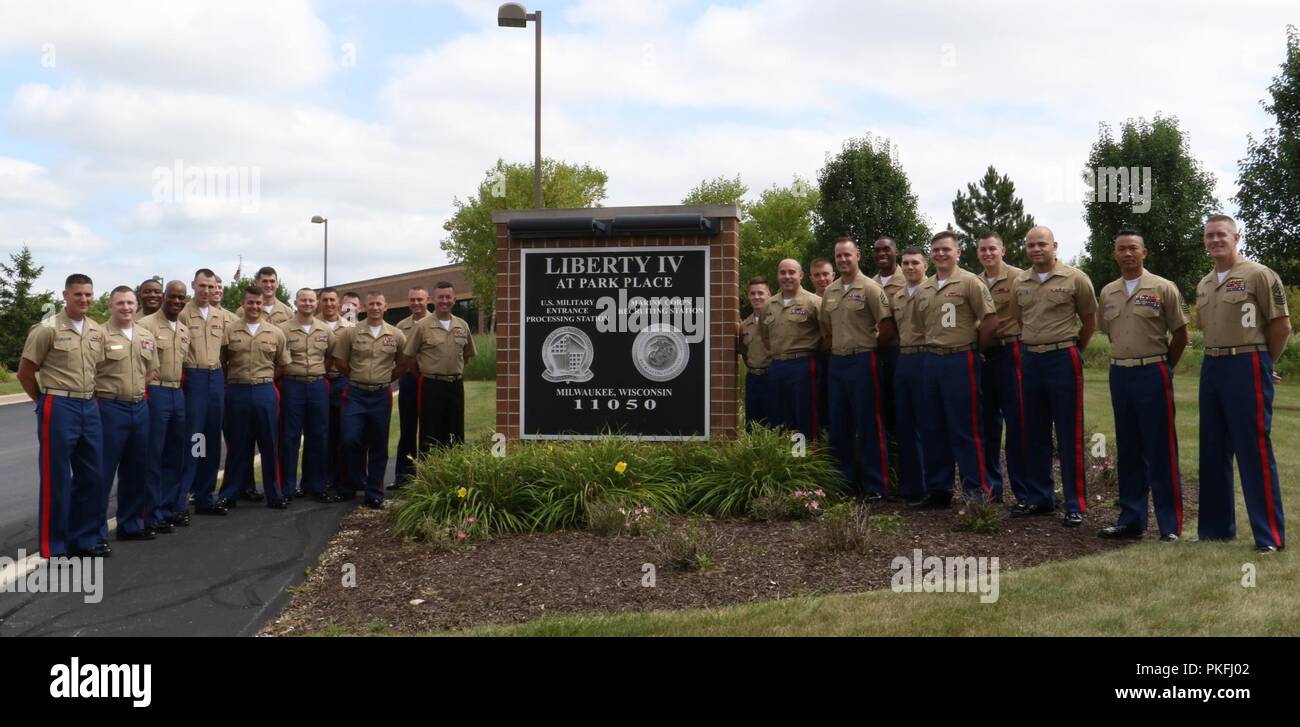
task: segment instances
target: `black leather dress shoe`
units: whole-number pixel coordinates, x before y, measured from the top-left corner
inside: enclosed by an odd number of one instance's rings
[[[368,508],[375,509],[381,509],[384,507],[384,503],[382,500],[371,498],[366,498],[364,505]]]
[[[123,532],[119,531],[116,536],[118,540],[125,541],[143,541],[156,539],[156,534],[151,530],[147,528],[146,529],[132,533]]]
[[[387,486],[385,490],[393,491],[402,489],[406,484],[402,482],[395,482],[392,484]]]
[[[1122,527],[1117,525],[1106,527],[1100,530],[1098,534],[1101,537],[1107,539],[1140,539],[1144,533],[1140,528],[1126,526]]]
[[[945,492],[933,492],[928,494],[920,499],[908,504],[908,507],[916,509],[948,509],[951,504],[952,494]]]
[[[228,514],[228,509],[218,502],[206,507],[195,507],[195,514],[199,515],[218,516],[224,516]]]
[[[263,500],[264,494],[255,490],[246,490],[240,493],[240,497],[245,500],[253,502],[257,502]]]
[[[1081,513],[1075,512],[1069,512],[1071,513],[1066,513],[1063,519],[1063,525],[1068,528],[1076,528],[1082,526],[1084,521]]]
[[[1050,506],[1033,506],[1023,503],[1019,503],[1012,507],[1010,513],[1011,517],[1045,516],[1054,514],[1054,507]]]
[[[177,527],[188,527],[191,523],[191,516],[187,511],[173,516],[169,520],[170,524]]]
[[[169,521],[165,521],[149,526],[156,534],[172,534],[174,531],[172,525]]]
[[[267,505],[269,508],[283,510],[288,509],[289,505],[287,500],[282,499],[280,500],[268,500]]]
[[[1285,546],[1278,547],[1270,546],[1259,546],[1255,548],[1257,554],[1273,554],[1285,549]]]
[[[331,492],[319,493],[321,494],[312,495],[312,499],[317,502],[329,504],[338,503],[344,500],[336,494]]]
[[[867,503],[871,503],[880,502],[884,500],[884,495],[877,493],[869,493],[864,496],[863,501]]]
[[[104,553],[106,555],[111,555],[112,551],[111,545],[106,541],[100,541],[95,547],[96,551]]]
[[[228,511],[238,506],[238,500],[227,498],[219,498],[214,505],[216,507],[222,508]]]
[[[1180,539],[1179,535],[1174,533],[1165,533],[1160,536],[1159,541],[1162,542],[1175,542]]]

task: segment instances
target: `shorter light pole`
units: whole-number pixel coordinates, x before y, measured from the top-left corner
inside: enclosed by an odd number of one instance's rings
[[[322,287],[328,286],[328,219],[318,215],[312,218],[310,222],[324,225],[324,259],[323,280]]]

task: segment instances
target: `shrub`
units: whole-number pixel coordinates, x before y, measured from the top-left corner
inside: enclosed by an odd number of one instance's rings
[[[894,514],[879,514],[869,516],[868,523],[874,531],[884,534],[894,534],[900,532],[904,524],[904,520],[901,516]]]
[[[707,518],[691,517],[680,525],[660,524],[648,533],[650,552],[648,556],[657,566],[679,571],[700,570],[707,568],[712,564],[714,555],[721,540],[720,534],[712,527]]]
[[[978,497],[966,502],[958,514],[958,521],[959,527],[974,532],[984,534],[996,534],[1001,528],[1003,516],[1001,509],[994,504]]]
[[[6,383],[12,380],[13,375],[6,366],[0,365],[0,383]]]
[[[465,366],[462,377],[467,380],[495,380],[496,372],[496,335],[490,334],[480,334],[473,336],[476,354]]]
[[[654,529],[657,520],[654,512],[650,507],[637,504],[626,504],[619,501],[606,499],[589,503],[587,510],[587,529],[602,535],[613,536],[624,534],[635,536]]]
[[[715,448],[709,469],[697,474],[686,482],[685,492],[687,508],[691,511],[722,517],[740,516],[748,513],[754,500],[783,493],[793,496],[795,490],[815,490],[837,480],[836,471],[831,461],[820,449],[810,444],[804,457],[796,457],[791,455],[791,442],[785,432],[756,426],[752,431],[740,433],[736,440]]]
[[[779,492],[758,497],[751,502],[749,509],[749,515],[752,519],[761,521],[798,520],[819,515],[830,504],[825,490],[818,488],[814,490],[796,490],[792,492]]]
[[[865,552],[870,544],[872,528],[867,508],[854,501],[848,501],[830,507],[809,526],[810,539],[809,543],[814,549],[829,552]]]

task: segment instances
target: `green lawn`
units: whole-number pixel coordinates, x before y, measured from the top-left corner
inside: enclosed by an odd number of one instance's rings
[[[499,635],[1253,635],[1300,635],[1300,561],[1292,550],[1265,558],[1254,554],[1244,508],[1238,495],[1238,540],[1234,543],[1196,543],[1194,518],[1185,524],[1186,541],[1170,545],[1151,541],[1105,554],[1002,573],[998,602],[984,605],[973,594],[928,594],[879,591],[860,594],[795,598],[720,609],[581,617],[550,617],[514,627],[485,627],[469,633]],[[1294,476],[1300,463],[1300,384],[1279,386],[1272,435],[1289,512],[1288,525],[1294,531],[1300,506],[1300,486]],[[1182,377],[1175,380],[1182,468],[1193,475],[1197,467],[1197,380]],[[1086,371],[1086,427],[1089,433],[1101,431],[1113,444],[1114,426],[1105,371]],[[1255,587],[1242,587],[1243,571],[1255,567]]]

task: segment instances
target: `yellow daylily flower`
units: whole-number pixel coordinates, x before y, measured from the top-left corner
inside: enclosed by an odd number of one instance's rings
[[[614,468],[614,469],[618,474],[622,475],[626,471],[628,464],[623,461],[619,461]]]
[[[462,498],[466,497],[468,493],[468,489],[462,486],[457,491],[458,497]]]

